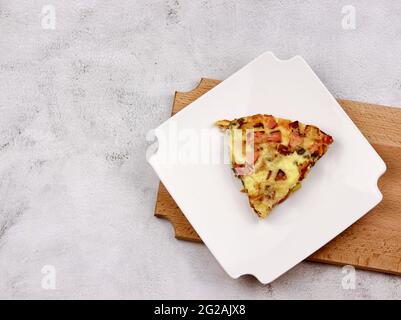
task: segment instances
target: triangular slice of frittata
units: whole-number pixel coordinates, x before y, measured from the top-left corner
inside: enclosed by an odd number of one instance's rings
[[[301,183],[311,168],[326,152],[329,145],[333,142],[333,138],[316,127],[311,125],[306,125],[299,122],[274,117],[270,115],[256,115],[245,117],[230,121],[226,120],[217,121],[216,125],[228,133],[231,153],[230,158],[233,170],[237,177],[241,179],[244,187],[243,191],[248,194],[250,205],[261,218],[265,218],[276,205],[286,200],[290,194],[300,188]]]

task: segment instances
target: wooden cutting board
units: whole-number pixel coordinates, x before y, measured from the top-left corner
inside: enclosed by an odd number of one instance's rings
[[[383,201],[366,215],[329,243],[313,254],[306,260],[341,265],[352,265],[359,268],[401,275],[401,109],[382,106],[346,100],[337,100],[340,104],[387,164],[387,171],[379,181],[379,187],[384,196]],[[160,184],[155,211],[157,217],[168,219],[173,225],[176,239],[201,242],[199,237],[167,191],[164,186]],[[218,84],[219,80],[202,79],[197,87],[189,92],[176,92],[175,95],[172,114],[176,113]]]

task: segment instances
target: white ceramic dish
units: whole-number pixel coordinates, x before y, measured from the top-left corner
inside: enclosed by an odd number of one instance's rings
[[[286,61],[279,60],[271,53],[265,53],[257,58],[186,108],[155,129],[160,144],[157,153],[150,157],[149,161],[176,202],[209,249],[230,276],[236,278],[244,274],[252,274],[263,283],[269,283],[317,250],[360,218],[381,201],[382,195],[377,186],[378,179],[386,170],[385,164],[304,60],[298,56]],[[334,143],[326,154],[311,171],[300,190],[291,196],[287,201],[275,208],[265,220],[260,220],[249,206],[246,195],[240,193],[241,185],[233,175],[229,165],[223,162],[217,163],[182,163],[183,157],[175,159],[174,154],[186,155],[185,149],[178,149],[165,139],[171,134],[171,128],[182,134],[178,140],[177,145],[189,144],[200,150],[201,142],[191,138],[191,133],[212,130],[214,136],[222,134],[212,126],[216,120],[237,118],[258,113],[264,113],[316,125],[334,137]],[[216,139],[212,147],[223,149],[222,139]]]

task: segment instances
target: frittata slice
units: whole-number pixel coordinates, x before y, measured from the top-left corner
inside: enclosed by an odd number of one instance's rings
[[[267,115],[258,114],[252,116],[244,117],[230,121],[226,120],[217,121],[216,125],[228,133],[231,153],[230,158],[233,171],[242,182],[244,187],[243,191],[248,195],[250,205],[260,218],[265,218],[276,205],[286,200],[291,193],[299,189],[302,181],[317,161],[325,154],[333,140],[331,136],[325,133],[315,126]]]

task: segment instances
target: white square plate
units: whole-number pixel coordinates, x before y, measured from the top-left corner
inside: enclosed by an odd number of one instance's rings
[[[317,250],[360,218],[381,201],[382,196],[377,186],[378,179],[386,170],[385,164],[305,61],[298,56],[286,61],[279,60],[271,53],[264,53],[223,82],[158,127],[155,132],[159,145],[157,153],[151,156],[149,161],[176,202],[209,249],[230,276],[236,278],[244,274],[252,274],[263,283],[269,283]],[[241,184],[234,176],[228,163],[209,163],[201,137],[206,132],[212,132],[214,137],[223,135],[214,126],[214,121],[222,119],[232,119],[258,113],[267,114],[315,125],[334,137],[334,142],[327,153],[312,169],[300,190],[289,197],[287,201],[276,207],[266,219],[260,220],[249,206],[246,195],[240,192]],[[223,139],[212,139],[212,149],[223,150]],[[189,159],[190,148],[202,150],[201,154]],[[193,161],[197,156],[201,157],[202,161]]]

